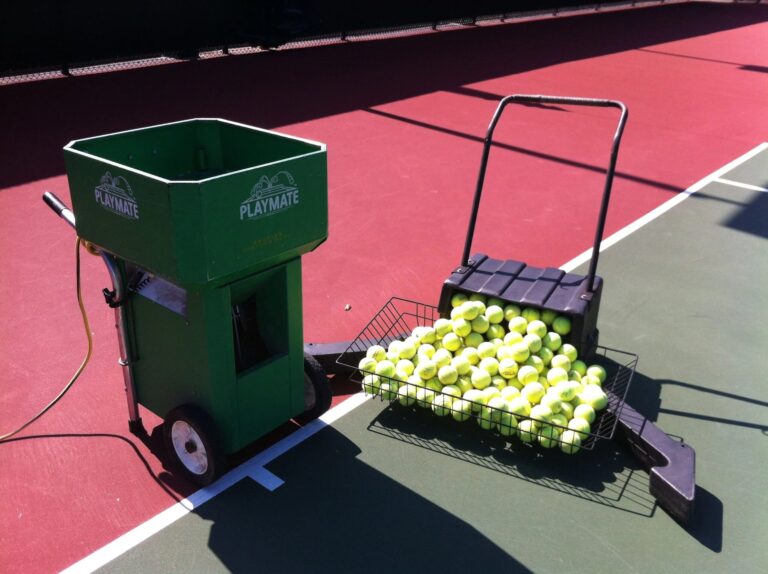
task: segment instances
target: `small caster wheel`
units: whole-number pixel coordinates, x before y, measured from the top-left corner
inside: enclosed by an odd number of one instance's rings
[[[305,354],[304,359],[304,381],[305,411],[294,419],[301,424],[305,424],[319,417],[330,408],[332,400],[332,392],[325,371],[318,361],[310,355]]]
[[[205,412],[198,408],[191,405],[185,405],[173,409],[166,417],[163,426],[163,437],[167,452],[174,467],[186,478],[197,485],[206,486],[210,484],[220,475],[224,468],[224,457],[215,430],[215,426]]]

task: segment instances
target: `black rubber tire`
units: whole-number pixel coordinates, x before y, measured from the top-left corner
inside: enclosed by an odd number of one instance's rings
[[[218,439],[215,425],[209,416],[200,408],[192,405],[183,405],[171,410],[165,418],[163,426],[163,439],[168,457],[177,474],[200,486],[206,486],[212,483],[223,471],[225,466],[225,457]],[[185,430],[194,433],[185,445],[186,452],[182,451],[179,442],[179,430]],[[180,422],[175,446],[173,437],[174,425]],[[201,452],[200,445],[204,450],[204,456],[195,456],[195,452]],[[195,467],[196,461],[201,463]]]
[[[318,361],[311,355],[305,353],[304,358],[305,392],[305,404],[306,410],[294,419],[301,424],[305,424],[319,417],[330,408],[332,400],[332,392],[325,371]]]

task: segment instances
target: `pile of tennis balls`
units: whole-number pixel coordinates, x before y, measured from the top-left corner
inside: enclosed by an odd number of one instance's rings
[[[571,327],[570,319],[553,311],[524,308],[480,295],[457,292],[452,297],[450,318],[440,318],[431,326],[417,326],[407,338],[369,347],[358,366],[363,376],[362,387],[367,394],[379,395],[382,399],[431,409],[436,416],[450,416],[461,422],[474,418],[483,429],[496,431],[506,437],[515,436],[525,443],[537,443],[546,449],[558,446],[567,454],[576,453],[590,432],[598,412],[606,408],[608,400],[602,386],[606,379],[606,370],[600,365],[588,365],[578,358],[577,348],[567,342]]]

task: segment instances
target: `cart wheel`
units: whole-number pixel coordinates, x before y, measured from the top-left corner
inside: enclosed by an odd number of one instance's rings
[[[312,355],[304,354],[304,371],[305,411],[294,419],[301,424],[305,424],[319,417],[329,409],[332,401],[332,394],[325,371],[318,361]]]
[[[200,409],[190,405],[185,405],[173,409],[166,417],[163,426],[163,433],[166,449],[174,466],[188,479],[198,485],[205,486],[213,482],[221,472],[224,466],[224,459],[216,436],[214,424],[206,414]]]

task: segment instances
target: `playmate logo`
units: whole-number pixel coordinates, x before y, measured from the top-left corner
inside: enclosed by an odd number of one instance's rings
[[[95,200],[104,208],[116,214],[128,219],[139,219],[139,211],[137,203],[130,185],[122,176],[113,177],[110,172],[106,172],[100,179],[100,183],[94,190]]]
[[[271,178],[264,175],[259,180],[252,188],[249,198],[240,204],[240,220],[253,220],[279,213],[299,204],[299,190],[295,184],[295,180],[289,172],[281,171]]]

